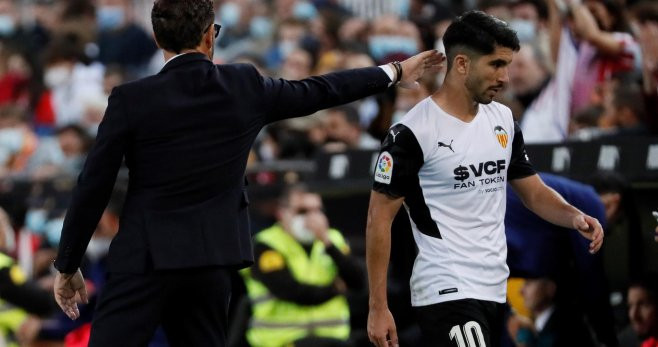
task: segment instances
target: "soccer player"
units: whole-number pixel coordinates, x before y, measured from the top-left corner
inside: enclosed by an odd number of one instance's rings
[[[492,100],[508,81],[508,67],[520,45],[515,33],[503,22],[481,12],[467,12],[450,25],[443,38],[448,60],[448,71],[444,84],[436,93],[420,102],[398,123],[391,128],[384,142],[376,165],[373,190],[371,194],[366,235],[369,294],[368,338],[377,346],[396,346],[398,342],[394,320],[387,306],[386,280],[390,249],[390,230],[393,218],[403,204],[408,213],[418,251],[411,279],[411,299],[425,340],[435,346],[494,346],[499,344],[508,273],[504,227],[507,180],[528,208],[546,220],[561,226],[576,229],[590,241],[589,252],[597,252],[603,243],[603,232],[599,222],[570,205],[557,193],[545,185],[533,169],[526,154],[522,134],[509,109]]]

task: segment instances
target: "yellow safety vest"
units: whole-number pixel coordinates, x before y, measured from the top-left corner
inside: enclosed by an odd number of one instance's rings
[[[299,305],[289,301],[280,300],[273,296],[263,284],[252,277],[249,269],[245,269],[240,272],[244,278],[249,298],[252,304],[252,316],[247,334],[247,340],[253,347],[278,347],[287,345],[294,341],[307,336],[326,337],[347,340],[350,332],[348,303],[343,295],[338,295],[323,303],[312,306]],[[318,240],[313,243],[310,254],[289,234],[277,224],[255,235],[255,241],[264,244],[281,254],[293,277],[300,283],[309,285],[326,286],[334,282],[338,271],[331,257],[326,253],[324,244]],[[331,242],[341,251],[348,252],[349,248],[340,232],[331,228],[327,234]]]
[[[0,299],[0,334],[2,335],[0,338],[5,340],[8,346],[17,346],[16,342],[14,339],[15,333],[19,328],[28,316],[28,315],[25,311],[14,306]],[[21,272],[18,268],[14,269],[15,261],[10,257],[4,254],[0,253],[0,269],[11,268],[10,271],[15,272],[13,271]],[[12,281],[21,280],[25,279],[16,279],[12,278]],[[15,276],[23,276],[22,273]],[[12,277],[15,275],[12,272]]]

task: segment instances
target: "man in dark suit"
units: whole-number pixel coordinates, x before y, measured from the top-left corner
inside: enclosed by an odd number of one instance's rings
[[[212,0],[156,0],[151,15],[156,42],[163,49],[166,64],[158,74],[113,89],[94,146],[80,175],[64,224],[55,267],[59,270],[54,289],[58,304],[73,320],[80,315],[76,304],[88,300],[83,279],[78,269],[82,255],[110,196],[117,172],[124,158],[130,173],[129,186],[118,233],[111,245],[108,257],[109,276],[94,317],[90,342],[92,346],[145,345],[158,325],[162,325],[172,346],[224,346],[227,321],[227,307],[230,294],[229,269],[249,266],[253,261],[248,221],[244,174],[249,150],[260,129],[266,124],[286,118],[302,116],[384,91],[390,84],[412,85],[426,71],[440,68],[442,57],[435,50],[421,53],[401,63],[339,72],[295,82],[261,76],[251,65],[215,65],[211,62],[218,25],[213,25],[214,14]]]

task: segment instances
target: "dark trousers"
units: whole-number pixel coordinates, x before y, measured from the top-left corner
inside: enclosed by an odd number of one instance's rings
[[[104,287],[93,319],[89,346],[95,347],[106,346],[146,346],[150,340],[158,326],[162,326],[171,346],[226,346],[227,316],[230,293],[230,270],[219,267],[206,267],[189,269],[158,271],[152,271],[146,274],[111,273]]]
[[[455,347],[495,347],[500,346],[501,335],[504,322],[505,308],[504,304],[488,301],[469,299],[463,299],[424,306],[414,307],[426,346]]]

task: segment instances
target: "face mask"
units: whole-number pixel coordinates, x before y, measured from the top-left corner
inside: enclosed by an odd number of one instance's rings
[[[47,219],[46,218],[46,211],[43,209],[31,209],[26,213],[25,220],[25,226],[31,231],[36,234],[42,234],[44,231]]]
[[[13,18],[9,15],[4,14],[6,15],[0,15],[0,36],[9,36],[14,33],[15,29],[15,23]]]
[[[281,41],[278,45],[280,56],[284,59],[293,51],[298,47],[298,46],[297,42],[293,41]]]
[[[48,241],[49,244],[54,246],[58,245],[61,236],[61,232],[63,227],[64,217],[50,220],[45,226],[45,230],[44,235]]]
[[[316,7],[309,3],[304,1],[305,2],[298,2],[294,5],[293,10],[293,15],[296,19],[305,20],[309,20],[314,18],[317,16],[317,12]]]
[[[226,28],[230,28],[235,27],[238,23],[241,15],[241,11],[239,6],[232,2],[228,2],[223,4],[219,12],[219,21],[222,26]]]
[[[111,30],[120,27],[124,20],[124,9],[119,6],[101,6],[97,12],[97,21],[98,25],[101,30]]]
[[[21,150],[24,140],[24,134],[21,129],[15,128],[6,128],[4,129],[0,129],[0,151],[5,152],[9,155],[16,153]],[[4,158],[5,160],[10,158]]]
[[[250,33],[251,37],[258,39],[262,39],[270,37],[272,34],[272,24],[270,20],[262,16],[258,16],[251,19],[250,24]]]
[[[52,89],[59,87],[68,83],[70,78],[70,72],[68,68],[62,66],[49,68],[45,71],[44,78],[44,82],[46,86]]]
[[[520,42],[531,42],[535,40],[536,34],[536,26],[535,22],[529,20],[521,19],[515,19],[509,22],[509,26],[515,31]]]
[[[290,231],[294,238],[298,241],[303,244],[311,244],[315,240],[315,236],[312,231],[306,228],[305,223],[305,217],[302,215],[295,215],[291,220],[290,227]]]
[[[375,36],[370,36],[368,44],[370,53],[376,61],[380,61],[388,55],[395,53],[402,53],[410,56],[416,54],[418,50],[417,44],[415,40],[409,37],[392,35],[379,35]]]
[[[104,237],[92,237],[88,245],[85,253],[91,261],[95,262],[103,257],[108,254],[110,245],[112,241],[112,239]]]

